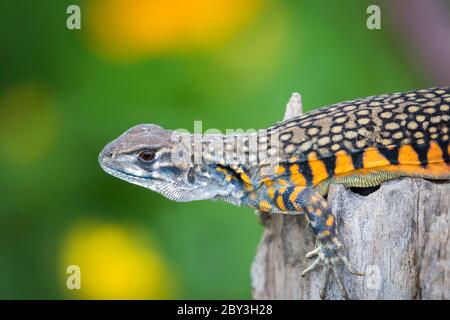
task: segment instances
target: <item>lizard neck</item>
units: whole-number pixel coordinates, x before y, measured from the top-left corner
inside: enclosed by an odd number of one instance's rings
[[[252,207],[255,205],[254,195],[261,184],[261,168],[267,166],[276,161],[273,151],[277,151],[275,144],[270,139],[274,132],[268,132],[268,130],[260,130],[259,132],[223,135],[217,134],[190,134],[181,136],[183,142],[180,146],[189,148],[193,151],[187,160],[191,162],[192,170],[195,175],[194,180],[209,180],[207,185],[208,191],[213,195],[212,199],[219,199],[237,205],[244,205]],[[275,143],[279,142],[275,139]]]

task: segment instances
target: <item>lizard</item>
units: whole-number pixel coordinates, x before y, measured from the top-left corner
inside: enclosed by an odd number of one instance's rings
[[[222,135],[218,134],[191,134],[174,130],[166,130],[155,124],[142,124],[133,127],[105,146],[99,155],[99,162],[104,171],[116,177],[159,193],[169,199],[181,202],[197,200],[218,199],[237,205],[247,206],[266,213],[293,214],[304,214],[316,238],[316,247],[305,256],[316,259],[300,275],[305,276],[322,266],[325,273],[324,281],[320,285],[320,297],[325,299],[330,277],[332,273],[344,299],[349,297],[337,268],[338,263],[343,263],[349,272],[356,275],[365,275],[356,270],[345,255],[343,246],[336,231],[336,220],[326,199],[330,184],[342,184],[346,187],[375,187],[386,181],[406,177],[420,177],[431,180],[450,180],[450,146],[449,142],[450,102],[450,86],[379,95],[351,100],[322,107],[255,132]]]

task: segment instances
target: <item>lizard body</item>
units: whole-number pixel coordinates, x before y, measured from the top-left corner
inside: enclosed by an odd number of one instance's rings
[[[304,213],[318,241],[318,246],[307,257],[317,257],[313,264],[301,274],[306,275],[321,265],[325,265],[326,279],[333,273],[344,297],[347,293],[335,268],[337,261],[343,261],[351,273],[358,274],[342,252],[342,246],[336,233],[335,220],[325,198],[330,183],[341,183],[348,187],[366,187],[378,185],[385,181],[403,177],[421,177],[434,180],[450,180],[449,134],[450,112],[450,88],[433,88],[402,93],[388,94],[348,101],[324,107],[280,123],[256,133],[229,135],[188,135],[166,130],[154,125],[140,125],[132,128],[105,147],[99,157],[100,164],[108,173],[132,183],[140,185],[160,193],[172,200],[183,201],[210,199],[220,199],[238,205],[244,205],[264,212],[290,214]],[[328,280],[322,285],[321,296],[325,295]],[[174,158],[175,154],[184,155],[183,161]]]

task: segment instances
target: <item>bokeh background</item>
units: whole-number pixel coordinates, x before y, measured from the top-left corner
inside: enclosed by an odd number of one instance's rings
[[[28,298],[35,299],[65,298],[100,299],[116,298],[159,299],[241,299],[251,298],[250,266],[263,229],[251,210],[217,202],[175,203],[147,190],[126,183],[105,174],[97,164],[97,155],[105,144],[136,123],[155,123],[169,129],[184,128],[192,131],[194,120],[203,120],[203,128],[259,128],[271,125],[282,118],[285,104],[293,91],[299,91],[303,97],[304,109],[309,110],[323,105],[368,95],[450,84],[450,1],[393,0],[387,1],[189,0],[93,0],[25,1],[5,0],[0,2],[0,299]],[[368,30],[366,9],[371,3],[381,6],[382,30]],[[66,267],[74,264],[81,267],[81,290],[67,290],[66,285]],[[72,3],[81,7],[81,30],[68,30],[66,9]]]

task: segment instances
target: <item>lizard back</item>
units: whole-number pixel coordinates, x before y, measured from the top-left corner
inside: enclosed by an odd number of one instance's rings
[[[324,107],[280,123],[265,130],[261,136],[266,140],[273,134],[279,135],[281,164],[271,172],[262,167],[258,175],[263,178],[279,179],[283,178],[295,185],[316,185],[327,179],[353,175],[365,175],[376,171],[391,172],[395,175],[412,176],[440,179],[450,179],[449,152],[450,88],[445,87],[374,96],[344,102]]]

